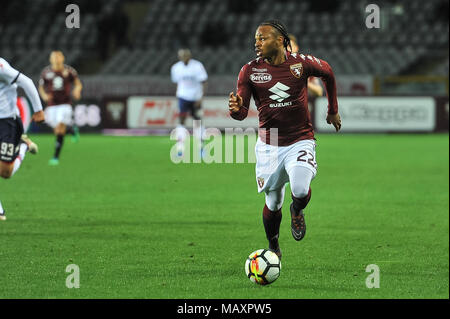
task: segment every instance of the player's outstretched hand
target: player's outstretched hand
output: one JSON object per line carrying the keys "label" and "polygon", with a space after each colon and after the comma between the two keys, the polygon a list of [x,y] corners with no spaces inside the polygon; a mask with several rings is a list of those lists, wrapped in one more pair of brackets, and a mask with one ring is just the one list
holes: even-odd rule
{"label": "player's outstretched hand", "polygon": [[45,118],[44,114],[44,110],[43,112],[42,110],[37,112],[32,115],[32,120],[37,123],[39,123],[44,122]]}
{"label": "player's outstretched hand", "polygon": [[340,130],[341,126],[341,121],[339,113],[335,113],[337,114],[328,114],[326,120],[328,124],[332,124],[335,128],[337,133]]}
{"label": "player's outstretched hand", "polygon": [[238,94],[235,96],[233,92],[230,92],[229,97],[229,111],[233,113],[238,112],[243,105],[243,101],[242,97]]}

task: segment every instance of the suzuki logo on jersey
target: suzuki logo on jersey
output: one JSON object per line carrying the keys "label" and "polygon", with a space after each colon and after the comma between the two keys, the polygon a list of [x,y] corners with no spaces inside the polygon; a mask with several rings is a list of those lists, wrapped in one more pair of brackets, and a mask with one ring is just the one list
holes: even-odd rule
{"label": "suzuki logo on jersey", "polygon": [[272,80],[272,76],[270,74],[266,73],[258,73],[256,74],[254,73],[250,75],[250,80],[255,83],[266,83]]}
{"label": "suzuki logo on jersey", "polygon": [[[279,82],[277,82],[274,86],[269,89],[270,92],[275,93],[269,97],[277,102],[281,102],[283,101],[291,95],[285,92],[291,88]],[[273,108],[274,107],[278,107],[291,106],[293,102],[286,102],[284,103],[275,103],[269,104],[269,107]]]}
{"label": "suzuki logo on jersey", "polygon": [[277,82],[273,87],[268,90],[273,93],[275,93],[274,94],[270,96],[270,98],[279,102],[283,102],[282,101],[290,96],[291,95],[285,92],[291,88],[279,82]]}

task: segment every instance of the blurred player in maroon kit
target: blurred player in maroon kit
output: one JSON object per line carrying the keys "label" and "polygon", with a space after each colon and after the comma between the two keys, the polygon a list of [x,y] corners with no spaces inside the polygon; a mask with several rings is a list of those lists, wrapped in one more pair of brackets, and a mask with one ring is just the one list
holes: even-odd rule
{"label": "blurred player in maroon kit", "polygon": [[63,145],[65,135],[68,131],[74,135],[74,141],[78,141],[78,130],[76,126],[72,126],[72,98],[78,101],[81,97],[82,84],[78,77],[77,71],[73,68],[64,64],[64,54],[60,51],[52,51],[50,55],[50,64],[42,71],[39,83],[39,92],[43,101],[48,105],[45,109],[47,124],[52,127],[56,136],[56,140],[54,156],[49,162],[50,165],[58,165],[60,153]]}
{"label": "blurred player in maroon kit", "polygon": [[231,117],[237,120],[242,120],[246,118],[251,97],[253,96],[259,117],[259,137],[255,147],[256,157],[256,179],[259,192],[265,192],[265,205],[263,211],[263,222],[270,249],[281,258],[281,252],[278,241],[282,214],[281,210],[284,199],[285,184],[290,182],[292,202],[290,206],[291,220],[291,232],[295,240],[299,241],[305,237],[306,227],[303,211],[311,198],[310,183],[316,174],[317,164],[315,158],[315,139],[307,102],[307,83],[310,76],[320,77],[324,83],[329,103],[326,121],[334,126],[337,132],[342,127],[338,109],[335,79],[331,68],[327,62],[312,56],[292,52],[289,37],[286,28],[278,21],[268,21],[260,24],[255,33],[255,50],[258,58],[242,66],[237,83],[237,95],[231,92],[229,98],[229,109]]}

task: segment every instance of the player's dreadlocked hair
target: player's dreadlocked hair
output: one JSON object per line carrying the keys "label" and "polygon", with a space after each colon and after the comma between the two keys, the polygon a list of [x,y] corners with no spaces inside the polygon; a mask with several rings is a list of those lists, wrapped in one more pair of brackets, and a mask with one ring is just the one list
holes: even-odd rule
{"label": "player's dreadlocked hair", "polygon": [[287,51],[289,46],[291,53],[292,51],[292,49],[290,41],[289,35],[286,28],[280,21],[276,20],[269,20],[264,22],[263,22],[259,25],[261,26],[266,25],[271,26],[277,30],[283,37],[283,46]]}

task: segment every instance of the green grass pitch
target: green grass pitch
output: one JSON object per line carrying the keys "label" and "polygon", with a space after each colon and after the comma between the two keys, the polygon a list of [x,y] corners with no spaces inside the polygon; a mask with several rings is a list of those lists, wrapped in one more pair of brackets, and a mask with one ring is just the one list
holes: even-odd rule
{"label": "green grass pitch", "polygon": [[[281,276],[270,286],[256,286],[245,277],[244,262],[250,252],[267,246],[262,221],[263,195],[257,193],[253,164],[173,164],[168,153],[175,142],[166,137],[108,137],[97,135],[82,135],[80,142],[74,145],[66,138],[59,167],[50,167],[47,163],[53,152],[54,137],[49,135],[30,136],[41,146],[38,156],[28,154],[20,170],[10,181],[0,180],[0,198],[7,213],[7,220],[0,223],[0,298],[289,298],[449,298],[449,135],[378,135],[326,134],[317,136],[318,175],[312,184],[312,199],[305,213],[308,231],[304,240],[296,243],[290,234],[289,195],[285,199],[280,239],[283,254]],[[380,270],[380,288],[366,288],[366,265],[377,264]],[[76,263],[80,270],[80,288],[66,288],[66,266]]]}

